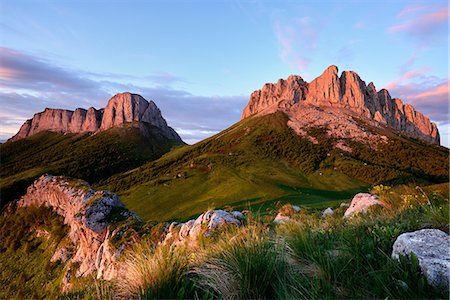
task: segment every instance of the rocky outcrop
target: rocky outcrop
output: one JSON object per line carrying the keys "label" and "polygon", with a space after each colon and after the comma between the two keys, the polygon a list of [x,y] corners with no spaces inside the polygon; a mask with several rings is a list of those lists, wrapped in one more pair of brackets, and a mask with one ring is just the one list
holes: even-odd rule
{"label": "rocky outcrop", "polygon": [[403,256],[410,257],[412,253],[416,256],[421,270],[430,285],[444,292],[449,292],[450,268],[450,239],[449,235],[442,231],[435,229],[424,229],[413,232],[401,234],[396,240],[393,246],[392,258],[399,260],[399,256]]}
{"label": "rocky outcrop", "polygon": [[163,136],[171,140],[182,141],[178,135],[172,128],[168,126],[159,109],[153,101],[149,102],[139,95],[126,92],[113,96],[108,102],[106,108],[98,110],[92,107],[87,110],[78,107],[75,111],[56,109],[51,109],[47,108],[42,112],[35,114],[32,119],[26,121],[22,126],[17,134],[9,140],[13,141],[21,139],[43,131],[49,131],[63,133],[76,133],[89,132],[93,133],[105,130],[114,127],[120,127],[126,124],[133,124],[138,126],[141,124],[147,124],[157,127],[161,132]]}
{"label": "rocky outcrop", "polygon": [[105,191],[96,191],[85,182],[81,181],[68,180],[61,176],[43,175],[38,179],[27,189],[27,193],[18,201],[18,207],[29,206],[44,206],[53,210],[64,218],[64,223],[69,226],[68,243],[64,243],[53,255],[52,261],[61,261],[66,263],[66,271],[63,282],[63,290],[69,290],[71,285],[71,273],[78,277],[83,277],[95,275],[98,279],[110,280],[116,276],[117,268],[116,262],[122,248],[116,249],[109,242],[118,232],[112,230],[113,223],[118,219],[127,220],[131,219],[141,221],[135,214],[128,211],[115,194]]}
{"label": "rocky outcrop", "polygon": [[332,216],[334,213],[333,209],[329,207],[322,212],[322,217],[324,218],[328,216]]}
{"label": "rocky outcrop", "polygon": [[221,210],[209,210],[202,214],[195,219],[190,220],[184,223],[172,223],[168,226],[166,235],[164,239],[163,243],[176,243],[188,240],[196,241],[200,235],[207,237],[211,236],[214,231],[224,226],[240,226],[245,216],[239,211],[228,212]]}
{"label": "rocky outcrop", "polygon": [[353,198],[349,207],[345,212],[344,214],[344,218],[348,218],[351,217],[356,214],[366,213],[369,208],[375,205],[379,205],[384,206],[382,202],[377,199],[379,198],[375,195],[367,193],[357,193]]}
{"label": "rocky outcrop", "polygon": [[278,224],[283,224],[287,222],[292,220],[294,216],[295,215],[299,213],[301,209],[299,206],[288,204],[286,204],[280,208],[278,213],[273,221],[273,223]]}
{"label": "rocky outcrop", "polygon": [[354,71],[344,71],[339,78],[337,66],[330,66],[319,77],[308,83],[298,76],[291,76],[286,80],[281,79],[275,84],[265,84],[262,89],[252,93],[248,104],[243,111],[242,119],[256,114],[261,115],[270,113],[280,109],[291,115],[296,115],[299,111],[311,106],[324,108],[329,107],[338,108],[352,113],[381,125],[390,127],[412,137],[432,143],[440,144],[440,136],[435,123],[430,122],[429,118],[417,111],[410,104],[404,104],[400,99],[392,98],[387,90],[383,89],[377,92],[373,82],[368,85]]}

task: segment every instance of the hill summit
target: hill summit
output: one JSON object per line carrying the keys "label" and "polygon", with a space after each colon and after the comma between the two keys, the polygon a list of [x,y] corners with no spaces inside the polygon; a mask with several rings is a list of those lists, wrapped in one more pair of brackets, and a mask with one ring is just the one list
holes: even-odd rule
{"label": "hill summit", "polygon": [[[153,101],[148,101],[139,95],[127,92],[117,94],[110,99],[106,107],[99,110],[92,107],[88,109],[77,108],[75,111],[59,109],[53,109],[47,108],[42,112],[36,113],[33,118],[26,121],[21,127],[18,133],[8,141],[16,141],[43,131],[49,131],[63,133],[77,133],[90,132],[94,133],[114,127],[120,127],[127,123],[133,123],[137,122],[137,124],[146,123],[158,127],[164,137],[170,140],[181,141],[181,139],[178,135],[172,128],[168,126],[159,109]],[[147,133],[143,125],[142,130],[144,134]]]}
{"label": "hill summit", "polygon": [[278,110],[284,111],[290,118],[290,127],[302,135],[302,130],[309,125],[328,127],[330,135],[342,138],[342,132],[349,132],[345,137],[358,139],[366,138],[365,134],[359,133],[348,127],[348,122],[343,122],[342,117],[344,113],[345,120],[350,115],[362,118],[376,126],[386,126],[408,136],[436,144],[440,144],[440,137],[436,124],[431,122],[428,117],[417,111],[410,104],[404,104],[399,98],[392,98],[386,89],[377,90],[372,82],[367,85],[355,71],[343,71],[339,78],[338,69],[335,65],[329,67],[318,77],[309,83],[303,80],[300,76],[292,75],[285,80],[281,79],[275,84],[267,83],[259,90],[253,92],[247,105],[242,114],[242,120],[252,115],[265,115]]}

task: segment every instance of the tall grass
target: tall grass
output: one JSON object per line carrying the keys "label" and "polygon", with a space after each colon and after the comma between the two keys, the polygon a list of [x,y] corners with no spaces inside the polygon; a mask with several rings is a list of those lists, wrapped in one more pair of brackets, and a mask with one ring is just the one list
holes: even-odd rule
{"label": "tall grass", "polygon": [[165,246],[161,245],[153,251],[147,243],[138,243],[127,257],[124,267],[115,283],[115,291],[117,296],[129,299],[135,299],[146,298],[150,299],[157,298],[183,298],[184,294],[184,280],[190,265],[190,257],[186,247],[182,246]]}
{"label": "tall grass", "polygon": [[207,257],[194,271],[199,277],[199,286],[207,289],[211,289],[215,291],[217,295],[226,299],[253,299],[276,298],[278,286],[282,281],[285,276],[287,266],[285,262],[285,256],[283,244],[277,243],[269,236],[267,226],[255,224],[251,224],[237,231],[234,236],[228,234],[215,245],[208,249]]}
{"label": "tall grass", "polygon": [[146,242],[138,244],[126,258],[125,268],[116,282],[115,294],[127,298],[264,299],[290,299],[387,298],[395,299],[446,298],[447,294],[440,294],[429,286],[418,265],[417,259],[401,258],[399,262],[391,258],[392,246],[397,237],[402,233],[423,228],[443,228],[448,225],[448,199],[416,196],[414,186],[400,191],[387,189],[381,199],[388,204],[385,208],[370,209],[368,214],[349,219],[343,219],[344,208],[337,208],[334,215],[322,218],[320,212],[304,210],[295,216],[294,221],[278,226],[249,217],[245,226],[227,228],[209,238],[201,238],[194,242],[169,246],[160,244],[152,251]]}

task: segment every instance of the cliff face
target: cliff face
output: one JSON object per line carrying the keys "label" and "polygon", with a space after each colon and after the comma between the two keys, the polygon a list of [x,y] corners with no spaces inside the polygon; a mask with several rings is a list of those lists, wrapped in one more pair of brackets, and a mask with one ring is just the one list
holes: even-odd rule
{"label": "cliff face", "polygon": [[267,114],[279,109],[293,114],[297,114],[296,110],[301,110],[308,106],[341,108],[365,118],[399,131],[412,137],[432,143],[439,144],[440,140],[439,133],[435,123],[430,122],[429,118],[417,111],[409,104],[404,105],[400,99],[392,98],[387,90],[383,89],[377,92],[373,82],[368,85],[353,71],[344,71],[339,78],[337,66],[329,66],[323,74],[309,83],[305,82],[298,76],[289,76],[286,81],[280,80],[275,84],[265,84],[262,89],[252,93],[248,104],[243,111],[242,119],[255,114]]}
{"label": "cliff face", "polygon": [[112,230],[114,221],[112,216],[119,214],[122,219],[130,219],[140,220],[136,215],[128,211],[115,194],[104,191],[97,191],[84,182],[80,181],[70,181],[61,176],[43,175],[28,188],[27,192],[18,203],[18,207],[31,206],[44,206],[53,210],[64,218],[64,223],[70,227],[69,236],[69,243],[64,244],[53,254],[52,261],[60,261],[66,264],[65,273],[63,281],[63,289],[68,291],[71,287],[71,276],[84,277],[95,274],[97,278],[109,280],[116,276],[118,267],[117,260],[123,248],[115,249],[110,242],[118,233],[118,229]]}
{"label": "cliff face", "polygon": [[56,109],[46,109],[42,112],[35,114],[32,119],[26,121],[22,126],[17,134],[10,139],[12,141],[18,140],[32,135],[42,131],[50,131],[64,133],[98,132],[113,127],[120,127],[127,123],[146,123],[159,128],[164,136],[169,139],[173,140],[182,141],[178,135],[172,128],[168,126],[159,109],[153,101],[148,102],[142,96],[126,92],[113,96],[108,102],[106,108],[98,110],[92,107],[87,110],[78,107],[75,111]]}

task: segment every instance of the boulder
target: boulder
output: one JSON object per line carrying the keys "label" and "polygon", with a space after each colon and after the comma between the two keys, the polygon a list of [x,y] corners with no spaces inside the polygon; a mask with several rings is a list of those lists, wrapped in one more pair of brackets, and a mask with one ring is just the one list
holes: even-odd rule
{"label": "boulder", "polygon": [[325,217],[330,216],[334,214],[334,212],[332,208],[329,207],[322,212],[322,217]]}
{"label": "boulder", "polygon": [[366,193],[357,193],[353,198],[349,207],[345,212],[344,214],[344,218],[348,218],[353,216],[356,213],[366,213],[369,207],[373,206],[374,205],[379,205],[383,206],[383,203],[379,201],[377,196],[372,194]]}
{"label": "boulder", "polygon": [[291,220],[292,219],[291,216],[287,216],[283,215],[280,213],[278,213],[273,222],[276,224],[282,224],[286,222]]}
{"label": "boulder", "polygon": [[[238,211],[228,212],[221,210],[209,210],[196,218],[183,223],[169,226],[166,236],[164,239],[163,243],[183,242],[188,239],[191,240],[196,240],[201,235],[207,237],[212,235],[215,230],[228,225],[239,226],[242,224],[242,220],[246,217]],[[174,229],[179,228],[178,232]]]}
{"label": "boulder", "polygon": [[441,230],[433,229],[423,229],[417,231],[401,234],[396,240],[393,246],[392,258],[398,260],[400,256],[410,257],[412,252],[416,256],[421,270],[430,285],[441,291],[449,291],[450,269],[450,236]]}

